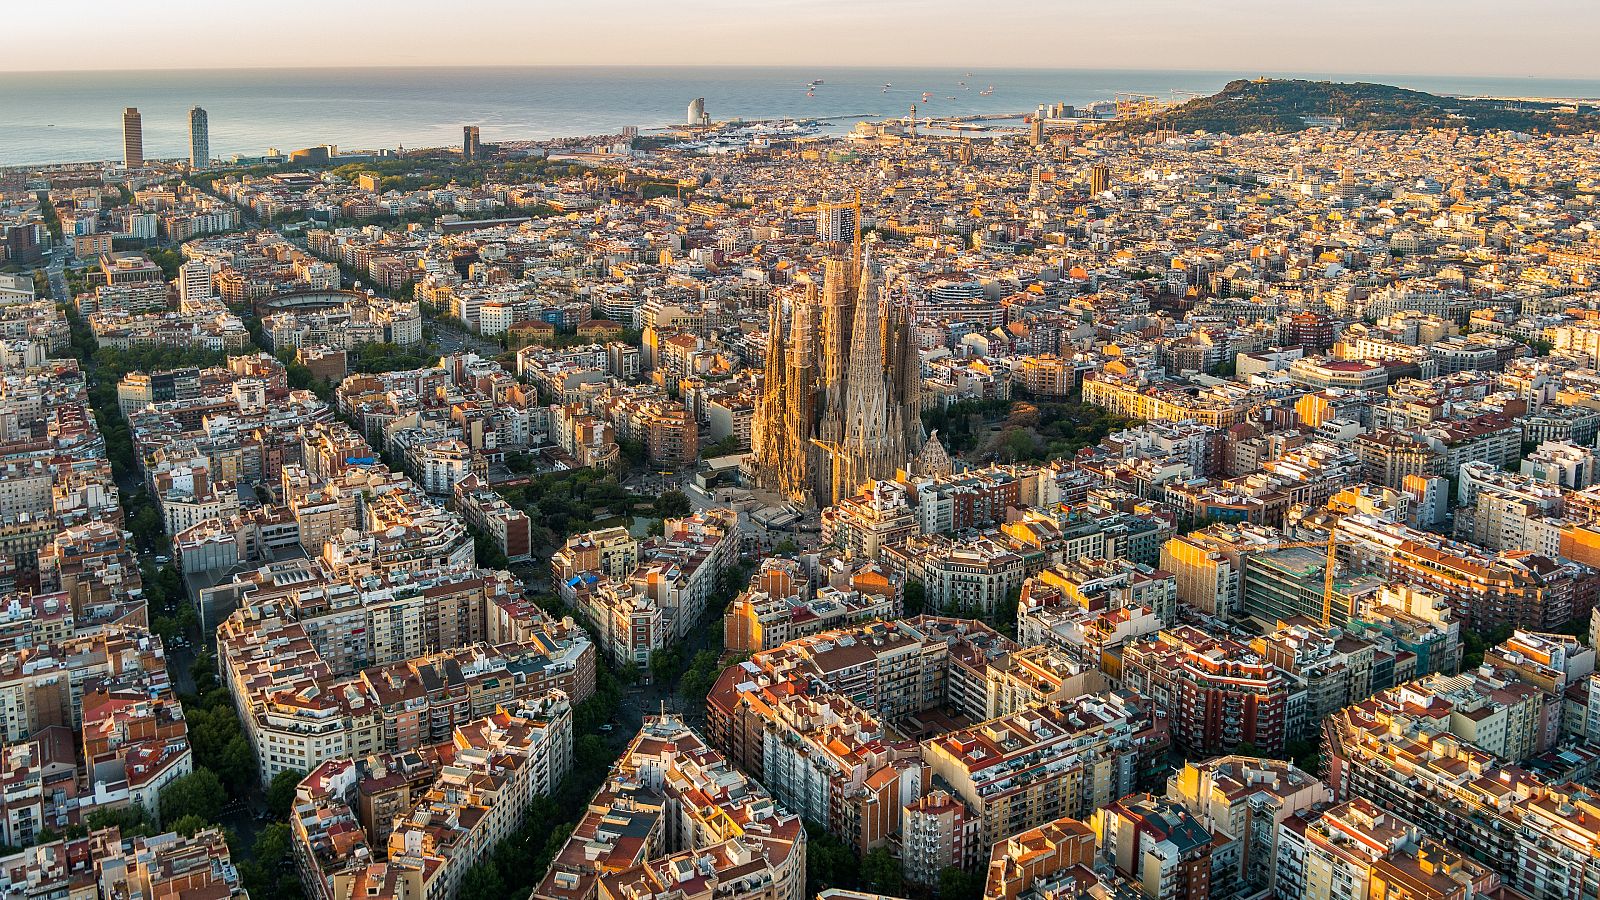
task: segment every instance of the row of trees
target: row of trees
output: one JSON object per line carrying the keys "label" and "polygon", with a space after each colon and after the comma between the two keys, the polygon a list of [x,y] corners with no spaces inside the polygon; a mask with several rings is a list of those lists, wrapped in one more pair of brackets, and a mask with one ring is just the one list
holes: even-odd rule
{"label": "row of trees", "polygon": [[484,859],[464,874],[458,900],[503,900],[507,897],[526,897],[538,883],[586,810],[591,796],[598,790],[619,754],[606,741],[599,729],[614,718],[620,706],[623,685],[605,662],[597,658],[595,694],[574,710],[574,735],[573,768],[553,795],[535,798],[521,828],[503,841]]}
{"label": "row of trees", "polygon": [[152,249],[145,251],[146,255],[162,269],[165,279],[171,281],[177,278],[181,267],[186,261],[180,251],[175,249]]}
{"label": "row of trees", "polygon": [[[928,612],[951,617],[981,620],[1008,638],[1016,639],[1022,586],[1018,585],[1010,589],[1005,597],[991,608],[987,608],[975,602],[961,601],[937,610],[928,610]],[[916,615],[911,610],[910,599],[912,592],[911,587],[915,585],[918,609],[925,605],[924,596],[925,589],[921,582],[908,582],[907,590],[906,615]]]}
{"label": "row of trees", "polygon": [[746,563],[726,569],[720,574],[700,621],[696,624],[695,633],[707,635],[705,647],[689,657],[685,646],[681,644],[653,652],[650,660],[651,676],[657,685],[673,685],[688,714],[698,714],[717,679],[727,667],[749,658],[747,654],[724,664],[725,637],[721,621],[727,607],[748,582],[754,567]]}
{"label": "row of trees", "polygon": [[[159,827],[148,811],[138,807],[94,810],[66,834],[75,838],[98,828],[118,826],[125,838],[172,830],[189,836],[207,827],[221,828],[246,889],[258,900],[300,900],[303,894],[292,864],[292,845],[288,825],[280,823],[265,827],[250,846],[242,845],[235,831],[222,826],[222,814],[234,798],[247,795],[257,785],[257,764],[226,688],[219,682],[214,657],[202,652],[189,668],[195,691],[180,695],[194,761],[194,771],[168,784],[158,796]],[[114,474],[122,481],[136,470],[130,431],[117,403],[116,384],[128,372],[223,365],[225,354],[180,347],[141,347],[124,350],[100,347],[87,326],[70,307],[66,310],[71,330],[71,354],[79,360],[86,375],[90,405],[104,439]],[[180,573],[169,563],[158,568],[144,561],[141,575],[153,629],[166,643],[178,636],[198,633],[198,612],[186,597]],[[168,537],[156,506],[142,485],[121,495],[124,515],[137,549],[147,555],[168,552]],[[273,784],[277,814],[286,816],[289,804],[299,773],[288,773]],[[181,255],[170,250],[150,254],[171,278],[182,263]]]}
{"label": "row of trees", "polygon": [[259,782],[255,756],[245,736],[228,688],[218,680],[215,658],[210,652],[199,653],[190,668],[196,692],[180,696],[197,767],[213,770],[232,796],[246,796]]}
{"label": "row of trees", "polygon": [[91,408],[106,444],[107,454],[115,475],[120,479],[134,470],[133,446],[127,424],[120,412],[117,399],[117,384],[124,375],[136,371],[157,371],[188,366],[205,367],[225,364],[226,354],[198,348],[163,346],[141,346],[122,349],[99,346],[87,324],[68,306],[66,312],[71,333],[70,355],[78,359],[88,377],[87,387]]}
{"label": "row of trees", "polygon": [[152,630],[168,647],[177,636],[195,634],[200,624],[194,604],[187,602],[180,575],[175,567],[169,563],[158,570],[147,561],[141,565],[141,578]]}
{"label": "row of trees", "polygon": [[371,374],[418,369],[437,365],[439,358],[438,348],[430,343],[425,343],[415,348],[403,348],[395,343],[362,343],[347,353],[347,362],[350,372]]}

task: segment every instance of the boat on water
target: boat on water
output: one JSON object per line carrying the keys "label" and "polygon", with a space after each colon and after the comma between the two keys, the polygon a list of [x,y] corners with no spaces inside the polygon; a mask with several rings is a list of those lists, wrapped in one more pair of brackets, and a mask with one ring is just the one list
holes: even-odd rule
{"label": "boat on water", "polygon": [[981,96],[991,96],[994,92],[994,86],[990,86],[979,92]]}

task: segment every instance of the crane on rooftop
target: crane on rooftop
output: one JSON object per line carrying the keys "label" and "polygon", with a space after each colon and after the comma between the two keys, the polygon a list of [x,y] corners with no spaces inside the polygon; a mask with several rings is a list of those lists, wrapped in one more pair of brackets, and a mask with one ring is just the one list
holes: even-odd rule
{"label": "crane on rooftop", "polygon": [[1329,525],[1327,539],[1323,541],[1305,541],[1283,542],[1277,544],[1276,549],[1307,548],[1326,548],[1323,583],[1321,625],[1325,629],[1331,627],[1334,589],[1334,576],[1337,559],[1337,530]]}

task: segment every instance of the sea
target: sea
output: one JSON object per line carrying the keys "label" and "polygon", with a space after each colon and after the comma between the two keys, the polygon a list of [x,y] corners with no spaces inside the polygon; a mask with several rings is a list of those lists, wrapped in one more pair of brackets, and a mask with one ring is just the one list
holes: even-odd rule
{"label": "sea", "polygon": [[846,129],[859,119],[904,115],[913,102],[921,115],[1019,114],[1056,101],[1079,106],[1127,92],[1174,99],[1216,91],[1232,79],[1263,76],[1382,82],[1443,94],[1581,98],[1600,98],[1600,80],[1178,70],[954,68],[608,67],[372,68],[0,72],[0,167],[121,158],[121,116],[124,106],[140,108],[147,158],[183,157],[188,153],[188,108],[199,105],[208,111],[212,156],[222,159],[331,143],[346,151],[459,145],[462,125],[479,125],[483,143],[616,133],[628,125],[647,130],[684,122],[689,101],[703,97],[712,120],[819,118]]}

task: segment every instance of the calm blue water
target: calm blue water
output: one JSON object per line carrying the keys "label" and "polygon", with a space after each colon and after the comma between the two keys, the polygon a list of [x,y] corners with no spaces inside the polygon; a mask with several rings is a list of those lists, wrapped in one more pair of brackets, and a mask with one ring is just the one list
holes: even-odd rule
{"label": "calm blue water", "polygon": [[[121,158],[121,109],[136,105],[142,112],[147,157],[187,156],[187,109],[196,104],[209,110],[213,156],[334,143],[345,149],[456,145],[462,124],[480,124],[484,142],[617,132],[624,124],[648,127],[682,122],[689,100],[704,96],[713,119],[741,117],[900,115],[927,90],[936,96],[920,108],[930,115],[1028,111],[1040,103],[1063,102],[1080,105],[1127,91],[1165,95],[1172,91],[1213,92],[1231,79],[1264,73],[1133,70],[662,68],[545,67],[541,68],[324,69],[41,73],[0,73],[0,165]],[[1297,73],[1304,77],[1378,81],[1442,93],[1578,97],[1600,97],[1600,80],[1571,80]],[[806,81],[826,80],[807,98]],[[993,96],[978,94],[992,84]]]}

